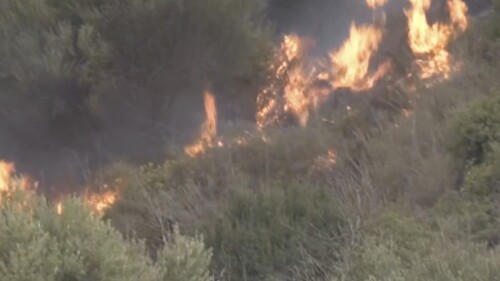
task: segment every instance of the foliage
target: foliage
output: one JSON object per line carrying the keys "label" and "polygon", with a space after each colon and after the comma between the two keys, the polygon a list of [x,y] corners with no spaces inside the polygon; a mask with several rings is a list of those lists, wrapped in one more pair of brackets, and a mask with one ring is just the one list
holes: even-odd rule
{"label": "foliage", "polygon": [[107,50],[106,45],[99,37],[95,24],[91,19],[101,16],[97,11],[82,8],[77,10],[82,16],[81,22],[75,24],[70,17],[58,17],[59,12],[56,5],[49,5],[47,0],[22,0],[20,1],[2,1],[0,18],[1,38],[2,45],[0,52],[2,59],[1,77],[23,84],[29,84],[38,80],[56,78],[75,78],[81,80],[91,79],[94,75],[93,71],[100,67],[100,63],[106,55]]}
{"label": "foliage", "polygon": [[169,228],[175,221],[188,232],[203,231],[207,239],[207,244],[214,249],[214,269],[222,272],[224,280],[243,279],[252,280],[271,279],[277,275],[292,276],[293,272],[289,270],[290,266],[308,271],[310,275],[323,276],[329,264],[338,257],[341,246],[344,242],[342,235],[347,225],[347,215],[332,190],[311,183],[290,180],[258,183],[239,173],[217,185],[209,180],[205,181],[197,174],[175,169],[191,167],[174,162],[159,166],[146,166],[136,173],[132,184],[124,188],[122,199],[107,214],[117,228],[133,237],[146,238],[152,251],[162,245],[162,229]]}
{"label": "foliage", "polygon": [[162,250],[155,263],[146,255],[141,244],[131,241],[125,241],[120,234],[107,223],[102,221],[78,198],[68,199],[62,205],[62,214],[57,214],[55,206],[47,204],[45,200],[25,191],[19,191],[16,197],[3,198],[0,210],[0,219],[3,223],[0,227],[0,273],[5,280],[146,280],[185,280],[204,281],[212,280],[208,271],[211,256],[210,251],[205,249],[201,237],[190,238],[180,235],[178,231],[173,232],[172,241]]}
{"label": "foliage", "polygon": [[[396,254],[399,247],[390,240],[368,238],[363,244],[360,256],[356,259],[358,272],[345,273],[341,275],[343,277],[334,280],[395,280],[410,280],[415,281],[422,280],[444,280],[448,281],[475,280],[495,280],[500,272],[499,262],[500,256],[497,250],[490,250],[481,245],[466,243],[455,243],[448,241],[439,241],[433,244],[429,254],[423,255],[416,253],[410,253],[406,258],[411,262],[408,264],[403,263],[401,258]],[[420,245],[424,247],[427,245]]]}
{"label": "foliage", "polygon": [[[221,75],[214,73],[208,73],[208,69],[238,76],[245,76],[261,67],[265,67],[266,56],[261,52],[266,48],[265,33],[260,28],[258,20],[262,5],[257,1],[240,0],[236,1],[218,0],[200,2],[191,0],[185,1],[174,0],[164,1],[153,0],[145,4],[140,1],[117,1],[110,12],[111,16],[104,33],[114,49],[115,63],[122,66],[121,71],[127,71],[131,70],[134,78],[139,78],[159,72],[168,76],[173,75],[180,78],[194,71],[204,79],[213,80],[210,74]],[[213,64],[219,64],[215,69]],[[118,32],[124,30],[128,33]]]}
{"label": "foliage", "polygon": [[235,195],[230,199],[228,207],[213,225],[208,226],[209,236],[208,242],[214,249],[216,269],[224,269],[226,280],[273,280],[279,276],[284,279],[291,278],[294,269],[301,271],[308,271],[309,276],[321,277],[328,271],[327,266],[338,258],[343,243],[342,234],[347,223],[347,218],[342,212],[340,202],[334,198],[329,191],[317,186],[297,185],[282,186],[278,184],[270,188],[259,191],[237,189]]}
{"label": "foliage", "polygon": [[211,251],[207,251],[204,246],[202,237],[198,237],[192,238],[181,236],[177,227],[174,230],[173,243],[167,244],[159,254],[157,266],[160,268],[160,272],[161,280],[166,281],[175,280],[198,281],[209,281],[213,280],[209,272],[209,268],[211,257]]}
{"label": "foliage", "polygon": [[500,191],[498,186],[500,178],[499,179],[500,173],[500,153],[497,145],[496,144],[483,163],[472,167],[467,171],[465,178],[464,187],[469,193],[476,195],[485,197],[492,196],[496,194]]}
{"label": "foliage", "polygon": [[457,193],[448,193],[441,198],[429,215],[429,221],[433,228],[438,230],[451,240],[472,241],[482,243],[486,243],[491,246],[497,245],[500,240],[500,230],[498,226],[498,222],[499,218],[496,206],[496,200],[491,200],[488,198],[476,197],[472,197],[467,194]]}
{"label": "foliage", "polygon": [[482,245],[463,241],[455,241],[446,237],[447,233],[443,233],[438,229],[434,231],[423,223],[402,215],[385,215],[378,221],[374,221],[372,230],[360,240],[351,257],[344,265],[340,267],[339,274],[332,280],[451,280],[494,280],[500,271],[500,253],[494,249],[489,249]]}
{"label": "foliage", "polygon": [[462,161],[475,165],[483,162],[491,151],[492,144],[500,140],[500,98],[498,95],[493,97],[484,98],[476,102],[463,112],[456,117],[452,124],[452,129],[455,135],[452,141],[452,150],[455,156]]}
{"label": "foliage", "polygon": [[263,1],[238,0],[234,1],[224,0],[199,1],[193,0],[154,0],[146,2],[131,0],[127,1],[112,1],[112,5],[106,9],[107,20],[102,23],[102,36],[112,49],[111,68],[113,75],[126,86],[131,85],[137,86],[144,91],[149,111],[155,121],[170,115],[174,105],[180,98],[199,98],[204,88],[210,87],[217,96],[223,98],[228,102],[243,98],[254,99],[263,80],[272,50],[269,39],[269,32],[262,18]]}

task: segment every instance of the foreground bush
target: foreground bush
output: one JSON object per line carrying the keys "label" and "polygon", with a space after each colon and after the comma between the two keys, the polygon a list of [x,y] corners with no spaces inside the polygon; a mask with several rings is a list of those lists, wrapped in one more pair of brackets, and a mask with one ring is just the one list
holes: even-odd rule
{"label": "foreground bush", "polygon": [[71,280],[126,280],[165,281],[182,280],[205,281],[212,280],[208,268],[212,252],[206,250],[201,239],[181,236],[177,230],[171,233],[171,241],[159,252],[155,263],[146,255],[141,244],[124,240],[121,235],[107,223],[103,222],[80,200],[76,198],[65,201],[62,206],[62,214],[57,214],[55,206],[46,203],[42,198],[33,197],[29,192],[16,190],[12,195],[2,199],[0,210],[0,274],[3,280],[19,281],[24,280],[56,281]]}
{"label": "foreground bush", "polygon": [[330,269],[329,266],[338,260],[344,241],[343,233],[347,224],[347,218],[342,209],[341,204],[329,190],[316,186],[304,184],[283,186],[279,184],[256,190],[248,189],[236,190],[236,194],[229,198],[228,207],[214,224],[206,227],[208,231],[208,242],[214,249],[215,264],[218,270],[224,270],[226,280],[287,280],[295,276],[296,271],[307,272],[308,276],[317,278],[324,277]]}
{"label": "foreground bush", "polygon": [[500,273],[500,252],[496,249],[490,249],[481,244],[472,243],[465,240],[454,241],[439,231],[434,231],[417,221],[400,216],[391,216],[387,219],[383,220],[383,224],[376,226],[375,232],[363,238],[346,265],[342,267],[340,277],[332,279],[334,280],[399,281],[441,280],[446,281],[485,280],[497,280]]}
{"label": "foreground bush", "polygon": [[455,134],[453,139],[452,150],[456,157],[466,163],[474,165],[482,163],[491,151],[493,144],[500,141],[500,95],[494,95],[496,96],[484,98],[471,105],[464,111],[458,114],[453,122],[453,130]]}

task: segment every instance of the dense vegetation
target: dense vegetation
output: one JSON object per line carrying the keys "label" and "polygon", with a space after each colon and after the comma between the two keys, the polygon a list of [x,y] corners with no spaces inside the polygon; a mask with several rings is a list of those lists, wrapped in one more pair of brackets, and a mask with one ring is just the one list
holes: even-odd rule
{"label": "dense vegetation", "polygon": [[[312,119],[307,128],[273,128],[264,137],[250,134],[245,144],[215,148],[194,159],[174,153],[138,167],[134,162],[116,161],[90,174],[87,180],[99,183],[120,180],[120,200],[101,217],[93,214],[77,197],[64,201],[62,215],[44,198],[22,190],[1,199],[0,208],[0,275],[3,280],[105,280],[222,280],[295,280],[371,280],[444,280],[449,281],[500,280],[500,86],[497,81],[500,68],[500,1],[496,1],[496,12],[471,22],[470,30],[450,48],[464,64],[460,75],[429,87],[420,84],[411,93],[381,84],[378,95],[353,100],[350,110],[328,110],[324,117]],[[175,123],[175,118],[167,118],[180,99],[196,97],[209,82],[223,101],[247,106],[266,78],[266,68],[272,53],[272,26],[265,20],[266,2],[245,0],[188,0],[110,1],[4,0],[0,4],[0,127],[22,148],[38,145],[45,149],[59,143],[70,146],[84,135],[107,128],[142,128],[146,126],[160,130],[166,121]],[[402,109],[411,109],[411,115],[400,114]]]}

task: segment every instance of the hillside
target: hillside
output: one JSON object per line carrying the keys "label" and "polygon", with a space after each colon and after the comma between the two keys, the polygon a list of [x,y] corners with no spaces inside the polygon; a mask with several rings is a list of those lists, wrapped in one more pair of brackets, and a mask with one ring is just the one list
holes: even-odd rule
{"label": "hillside", "polygon": [[451,0],[443,1],[410,0],[405,4],[395,1],[310,1],[190,0],[112,1],[11,0],[0,2],[0,271],[1,280],[68,281],[72,280],[229,281],[355,281],[500,280],[500,20],[500,2]]}

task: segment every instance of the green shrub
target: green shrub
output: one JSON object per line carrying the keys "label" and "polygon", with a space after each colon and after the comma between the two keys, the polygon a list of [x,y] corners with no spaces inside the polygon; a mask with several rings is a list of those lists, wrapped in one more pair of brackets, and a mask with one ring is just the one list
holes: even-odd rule
{"label": "green shrub", "polygon": [[500,229],[498,226],[499,217],[494,198],[472,197],[467,194],[461,193],[450,193],[443,196],[436,205],[430,212],[427,219],[435,230],[437,230],[450,240],[472,241],[482,243],[487,243],[493,246],[499,243],[500,235]]}
{"label": "green shrub", "polygon": [[328,266],[338,259],[343,242],[342,235],[347,220],[341,209],[341,204],[328,190],[315,186],[310,186],[306,184],[298,185],[282,186],[277,184],[263,190],[241,189],[235,190],[235,194],[228,200],[228,207],[213,225],[208,226],[208,243],[214,248],[214,260],[216,268],[225,272],[225,280],[273,280],[279,276],[284,279],[291,278],[295,270],[307,270],[310,276],[322,277],[328,270]]}
{"label": "green shrub", "polygon": [[493,249],[489,249],[482,245],[464,240],[455,240],[451,239],[438,229],[434,231],[425,224],[403,216],[384,216],[379,220],[374,221],[374,228],[363,236],[345,264],[339,267],[339,276],[332,280],[398,280],[403,281],[410,280],[414,281],[421,280],[447,280],[451,281],[472,280],[496,280],[500,270],[500,251]]}
{"label": "green shrub", "polygon": [[455,157],[461,161],[473,165],[479,164],[483,162],[491,151],[493,143],[500,141],[500,96],[496,96],[484,98],[474,103],[464,111],[458,114],[452,121],[452,128],[454,135],[451,141],[451,150]]}
{"label": "green shrub", "polygon": [[205,249],[201,237],[190,238],[180,235],[177,229],[169,235],[171,239],[163,249],[159,248],[159,253],[155,263],[146,254],[141,243],[124,240],[119,232],[103,221],[78,198],[69,199],[63,202],[61,215],[56,212],[56,207],[31,193],[15,189],[13,196],[4,197],[0,203],[0,274],[4,280],[38,280],[42,281],[85,280],[145,280],[158,281],[162,280],[177,281],[191,280],[196,281],[212,281],[208,268],[211,257],[210,251]]}
{"label": "green shrub", "polygon": [[[420,255],[417,253],[409,253],[406,259],[410,261],[410,264],[403,263],[401,259],[396,253],[398,250],[397,246],[392,241],[388,240],[366,239],[361,247],[362,254],[356,258],[357,267],[354,272],[341,274],[341,278],[335,278],[332,280],[367,280],[374,281],[378,280],[391,281],[408,281],[441,280],[446,281],[485,280],[497,280],[500,273],[500,253],[496,250],[487,249],[483,246],[471,243],[454,243],[447,241],[439,241],[432,245],[428,254],[424,255]],[[420,245],[425,248],[428,245]],[[361,271],[365,273],[360,275]]]}
{"label": "green shrub", "polygon": [[500,192],[500,188],[499,184],[500,180],[500,150],[497,143],[491,145],[492,150],[486,157],[483,163],[471,167],[467,172],[465,176],[464,188],[469,194],[485,197],[492,196]]}
{"label": "green shrub", "polygon": [[79,80],[93,80],[98,76],[107,55],[107,46],[99,37],[96,20],[102,15],[91,7],[82,7],[73,11],[79,11],[80,22],[76,23],[69,16],[59,17],[60,12],[57,5],[48,5],[49,1],[39,0],[28,0],[10,1],[0,3],[0,39],[2,43],[0,49],[0,55],[3,59],[0,71],[0,77],[20,84],[24,87],[29,86],[33,83],[45,79],[58,79],[75,78]]}
{"label": "green shrub", "polygon": [[213,279],[210,273],[209,268],[212,255],[211,251],[207,251],[203,243],[203,238],[199,236],[192,238],[181,236],[178,229],[175,226],[173,239],[174,243],[169,243],[159,252],[157,266],[160,271],[161,281],[183,280],[190,281],[212,281]]}

